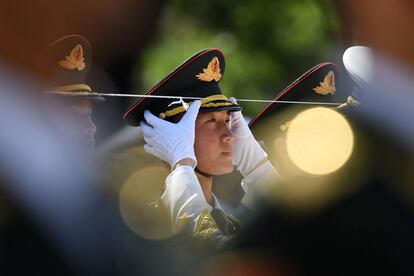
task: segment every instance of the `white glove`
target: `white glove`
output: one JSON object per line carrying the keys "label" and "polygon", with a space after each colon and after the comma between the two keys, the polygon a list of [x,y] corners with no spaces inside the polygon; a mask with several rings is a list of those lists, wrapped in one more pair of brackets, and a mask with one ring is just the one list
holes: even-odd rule
{"label": "white glove", "polygon": [[[235,142],[233,146],[233,163],[243,176],[244,178],[248,175],[263,161],[267,159],[267,154],[256,140],[253,135],[250,129],[241,112],[242,111],[231,112],[231,125],[230,129],[232,133],[235,137]],[[229,98],[230,101],[236,102],[235,98]]]}
{"label": "white glove", "polygon": [[144,145],[144,149],[151,154],[170,164],[171,168],[174,168],[177,162],[184,159],[189,158],[193,160],[193,168],[196,168],[197,162],[194,151],[195,131],[195,122],[201,103],[200,101],[194,101],[188,109],[186,113],[178,123],[172,123],[159,118],[155,116],[149,111],[145,109],[144,116],[146,122],[142,121],[140,125],[146,144]]}

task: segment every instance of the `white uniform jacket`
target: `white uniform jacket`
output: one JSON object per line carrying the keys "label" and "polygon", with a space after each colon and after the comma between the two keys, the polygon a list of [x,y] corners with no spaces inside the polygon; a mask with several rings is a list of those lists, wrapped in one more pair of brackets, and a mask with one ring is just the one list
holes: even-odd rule
{"label": "white uniform jacket", "polygon": [[[237,223],[237,219],[228,214],[226,214],[215,196],[215,201],[214,206],[209,205],[205,199],[199,182],[193,168],[189,166],[180,166],[170,173],[166,180],[166,187],[164,192],[160,198],[170,216],[172,229],[174,233],[183,233],[186,235],[190,235],[200,244],[207,243],[217,248],[221,247],[235,232]],[[246,193],[242,201],[246,205],[252,209],[254,202],[254,195],[260,185],[270,179],[274,182],[278,180],[278,174],[269,161],[256,169],[243,179],[241,184],[243,189]],[[231,230],[224,230],[217,226],[220,219],[220,213],[226,217],[227,225],[230,225]]]}

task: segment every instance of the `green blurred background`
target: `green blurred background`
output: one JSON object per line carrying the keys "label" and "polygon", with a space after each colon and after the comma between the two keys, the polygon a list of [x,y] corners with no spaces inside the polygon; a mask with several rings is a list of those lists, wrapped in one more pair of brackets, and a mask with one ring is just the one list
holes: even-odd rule
{"label": "green blurred background", "polygon": [[[98,56],[100,48],[104,49],[106,54],[104,62],[96,61],[96,70],[92,70],[89,79],[96,91],[135,94],[144,94],[186,59],[202,49],[216,47],[223,51],[226,58],[226,66],[225,73],[220,85],[224,94],[238,98],[263,99],[272,99],[297,78],[313,66],[326,61],[335,62],[342,70],[343,37],[346,32],[342,28],[335,1],[327,0],[258,0],[254,1],[242,0],[201,0],[197,1],[183,0],[143,0],[128,8],[132,18],[119,35],[123,39],[115,41],[110,46],[102,45],[94,47],[94,57]],[[125,126],[121,116],[138,99],[134,98],[114,98],[108,98],[105,104],[96,106],[94,110],[94,119],[98,126],[97,141],[104,140]],[[242,103],[245,117],[253,117],[265,107],[265,103]],[[85,33],[86,38],[93,34]]]}
{"label": "green blurred background", "polygon": [[[338,47],[340,24],[332,2],[323,0],[258,0],[254,1],[240,0],[201,0],[197,1],[181,0],[173,0],[165,3],[158,20],[158,30],[138,60],[133,74],[135,83],[146,91],[187,58],[199,50],[212,47],[220,48],[226,56],[226,71],[221,83],[221,88],[226,95],[238,98],[272,99],[286,86],[312,66],[325,61],[335,59],[333,52]],[[255,103],[246,103],[244,107],[244,115],[253,116],[265,106]]]}

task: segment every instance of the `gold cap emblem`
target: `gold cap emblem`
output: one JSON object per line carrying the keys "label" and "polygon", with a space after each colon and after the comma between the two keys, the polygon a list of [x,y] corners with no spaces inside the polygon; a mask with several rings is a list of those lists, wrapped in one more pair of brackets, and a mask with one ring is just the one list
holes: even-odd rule
{"label": "gold cap emblem", "polygon": [[209,63],[207,67],[208,68],[204,68],[202,73],[200,73],[197,75],[196,76],[199,80],[209,82],[213,80],[215,80],[217,83],[221,78],[222,76],[220,70],[221,72],[219,60],[217,57],[214,57]]}
{"label": "gold cap emblem", "polygon": [[336,90],[335,85],[335,77],[333,71],[329,71],[328,73],[318,87],[314,88],[313,89],[313,90],[315,93],[323,95],[334,94]]}
{"label": "gold cap emblem", "polygon": [[71,51],[69,55],[65,57],[65,59],[58,62],[58,63],[62,68],[70,70],[76,69],[80,71],[84,69],[86,65],[85,66],[83,51],[82,46],[78,43]]}

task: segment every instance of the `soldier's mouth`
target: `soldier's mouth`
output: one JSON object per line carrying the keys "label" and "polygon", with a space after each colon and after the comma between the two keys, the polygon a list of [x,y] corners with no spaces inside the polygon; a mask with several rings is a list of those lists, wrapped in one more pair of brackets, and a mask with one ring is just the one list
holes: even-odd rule
{"label": "soldier's mouth", "polygon": [[232,152],[230,151],[226,151],[224,152],[223,152],[220,154],[226,157],[232,157]]}

